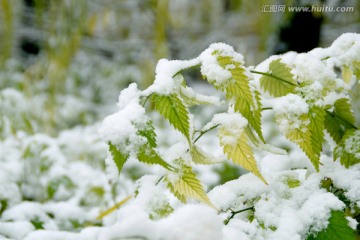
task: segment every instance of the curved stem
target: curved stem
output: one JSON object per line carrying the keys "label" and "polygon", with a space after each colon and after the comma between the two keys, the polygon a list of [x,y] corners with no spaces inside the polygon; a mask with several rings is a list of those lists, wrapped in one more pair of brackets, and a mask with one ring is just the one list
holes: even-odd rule
{"label": "curved stem", "polygon": [[293,83],[288,81],[289,80],[284,79],[270,73],[261,72],[253,70],[250,70],[250,72],[257,74],[259,74],[274,78],[279,80],[283,82],[293,86],[297,86],[297,85]]}
{"label": "curved stem", "polygon": [[235,215],[245,211],[252,210],[254,210],[254,207],[250,207],[248,208],[242,209],[237,211],[233,211],[231,210],[232,215],[225,220],[224,223],[226,225],[228,224],[230,220],[234,218]]}
{"label": "curved stem", "polygon": [[143,104],[142,105],[144,108],[145,106],[145,105],[148,100],[154,93],[151,93],[151,94],[147,96]]}
{"label": "curved stem", "polygon": [[220,125],[221,124],[216,124],[218,125],[215,125],[208,129],[204,131],[200,131],[200,133],[198,137],[194,140],[193,144],[194,144],[206,133],[212,130]]}

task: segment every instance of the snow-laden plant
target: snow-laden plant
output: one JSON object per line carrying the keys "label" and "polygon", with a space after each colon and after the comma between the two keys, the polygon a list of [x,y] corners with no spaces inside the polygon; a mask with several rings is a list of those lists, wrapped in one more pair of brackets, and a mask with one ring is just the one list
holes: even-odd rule
{"label": "snow-laden plant", "polygon": [[[155,82],[142,92],[134,83],[120,93],[118,104],[119,111],[104,119],[100,132],[109,146],[107,163],[111,166],[115,166],[119,174],[126,162],[138,160],[143,163],[160,165],[163,169],[155,180],[147,179],[156,193],[157,185],[164,184],[183,204],[192,198],[203,202],[218,210],[227,225],[237,218],[242,219],[242,226],[251,225],[263,230],[255,233],[245,227],[238,230],[249,238],[290,239],[355,239],[354,231],[348,225],[348,219],[356,226],[355,218],[359,218],[360,194],[353,192],[360,191],[351,181],[360,182],[358,177],[360,157],[360,132],[352,110],[351,87],[358,84],[360,77],[360,34],[344,34],[335,41],[331,47],[300,54],[294,52],[271,57],[255,68],[246,66],[243,56],[224,43],[214,43],[193,60],[160,60],[156,68]],[[229,160],[250,172],[237,180],[238,187],[227,184],[215,187],[208,196],[193,167],[199,165],[217,164]],[[161,128],[155,129],[152,119],[145,109],[153,106],[181,135],[166,153],[158,147],[156,132],[162,132]],[[223,94],[224,98],[199,94],[187,85],[182,73],[190,68],[199,68],[204,79]],[[266,156],[274,158],[294,157],[289,149],[282,149],[275,140],[279,137],[279,133],[306,155],[300,155],[302,163],[297,166],[288,161],[284,161],[289,166],[272,171],[271,164]],[[285,231],[283,223],[289,215],[265,216],[270,210],[263,206],[281,207],[280,203],[292,205],[297,204],[299,217],[302,224]],[[190,108],[202,104],[226,106],[227,111],[215,114],[210,122],[197,129],[194,123],[197,117]],[[199,140],[207,137],[207,133],[217,128],[217,139],[223,154],[220,158],[200,144]],[[173,210],[168,201],[160,201],[158,193],[150,218],[156,214],[160,217],[168,216]],[[263,127],[274,123],[278,126],[278,132],[265,138]],[[140,181],[136,196],[140,196],[145,190],[146,178]],[[264,112],[272,112],[275,118],[263,118]],[[349,175],[340,180],[336,171]]]}

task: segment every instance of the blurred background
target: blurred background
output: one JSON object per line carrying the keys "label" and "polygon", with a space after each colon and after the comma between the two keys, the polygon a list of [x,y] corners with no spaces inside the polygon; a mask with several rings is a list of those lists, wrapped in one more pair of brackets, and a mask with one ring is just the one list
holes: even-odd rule
{"label": "blurred background", "polygon": [[[34,130],[56,134],[59,130],[81,124],[86,124],[102,118],[111,110],[107,107],[114,104],[120,90],[132,82],[137,82],[142,89],[150,85],[154,78],[154,71],[158,58],[178,59],[189,59],[195,57],[212,42],[226,42],[244,55],[248,65],[255,65],[271,55],[293,50],[300,52],[305,52],[317,46],[327,46],[343,32],[360,32],[360,0],[330,0],[326,1],[276,0],[249,1],[241,0],[90,0],[0,0],[0,89],[13,88],[20,92],[22,96],[32,102],[31,111],[23,116],[29,120],[22,128],[30,127]],[[289,7],[313,7],[311,12],[289,9]],[[329,11],[326,7],[342,7],[341,11]]]}

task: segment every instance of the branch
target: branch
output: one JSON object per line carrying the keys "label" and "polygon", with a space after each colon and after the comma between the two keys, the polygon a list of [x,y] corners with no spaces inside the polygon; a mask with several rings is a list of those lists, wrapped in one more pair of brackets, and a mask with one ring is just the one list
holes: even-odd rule
{"label": "branch", "polygon": [[215,125],[208,129],[204,131],[199,131],[200,133],[198,137],[194,140],[193,144],[194,144],[206,133],[214,129],[220,125],[221,124],[216,124],[218,125]]}
{"label": "branch", "polygon": [[274,78],[279,80],[283,82],[293,86],[297,86],[297,85],[291,82],[287,81],[287,80],[274,75],[270,73],[261,72],[253,70],[250,70],[250,72],[257,74],[259,74]]}
{"label": "branch", "polygon": [[245,211],[252,210],[254,210],[254,207],[250,207],[248,208],[242,209],[237,211],[233,211],[231,210],[232,215],[225,220],[224,219],[224,224],[227,225],[231,219],[233,219],[235,215]]}

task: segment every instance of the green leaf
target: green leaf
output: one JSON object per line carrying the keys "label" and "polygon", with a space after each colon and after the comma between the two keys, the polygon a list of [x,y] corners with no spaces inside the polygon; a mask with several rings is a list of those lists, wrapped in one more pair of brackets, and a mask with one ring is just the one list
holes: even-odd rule
{"label": "green leaf", "polygon": [[203,164],[207,165],[208,164],[213,164],[218,162],[211,158],[213,158],[213,157],[205,152],[200,148],[194,145],[190,148],[190,153],[192,157],[193,162],[197,164]]}
{"label": "green leaf", "polygon": [[350,100],[347,98],[343,98],[336,100],[334,104],[335,109],[334,112],[339,121],[347,128],[355,128],[354,123],[355,125],[355,118],[352,111],[351,112],[351,107]]}
{"label": "green leaf", "polygon": [[[312,137],[312,131],[317,131],[315,127],[316,126],[318,125],[315,120],[313,124],[314,129],[310,131],[310,127],[309,127],[304,124],[300,124],[302,125],[298,128],[292,129],[286,132],[285,135],[287,138],[296,144],[302,149],[313,164],[316,170],[319,171],[319,162],[320,164],[319,154],[315,152],[314,148],[313,147],[313,141],[314,141],[321,138],[320,133],[318,133],[318,136]],[[298,118],[302,120],[302,122],[306,122],[310,120],[306,114],[302,114],[302,115]],[[310,125],[311,125],[311,121],[310,121]]]}
{"label": "green leaf", "polygon": [[138,130],[137,134],[146,138],[150,146],[150,147],[155,148],[157,147],[156,140],[156,135],[155,130],[154,128],[151,120],[149,120],[144,128]]}
{"label": "green leaf", "polygon": [[327,131],[336,143],[339,144],[341,141],[344,131],[341,126],[341,125],[337,120],[337,119],[334,114],[333,114],[328,111],[326,111],[325,120],[325,127]]}
{"label": "green leaf", "polygon": [[351,106],[348,98],[342,98],[335,101],[334,106],[334,110],[335,111],[331,112],[328,110],[326,110],[325,122],[325,127],[326,129],[337,144],[339,144],[345,132],[345,130],[350,129],[356,129],[355,122],[355,118],[351,109]]}
{"label": "green leaf", "polygon": [[173,169],[172,168],[168,163],[164,161],[156,151],[155,149],[151,148],[150,144],[145,144],[147,145],[142,146],[139,151],[137,156],[139,161],[148,164],[156,164],[160,165],[169,170]]}
{"label": "green leaf", "polygon": [[311,137],[311,142],[314,156],[312,162],[316,169],[319,169],[320,157],[320,153],[321,153],[324,140],[325,116],[325,111],[321,108],[317,107],[313,107],[309,110],[309,114],[310,122],[309,126]]}
{"label": "green leaf", "polygon": [[189,143],[191,142],[190,140],[189,113],[188,109],[184,104],[180,98],[174,94],[168,95],[162,95],[154,94],[155,109],[162,115],[167,119],[168,119],[170,123],[186,137]]}
{"label": "green leaf", "polygon": [[331,216],[329,219],[329,223],[326,229],[320,232],[315,235],[311,235],[307,237],[307,240],[356,240],[356,234],[354,230],[348,225],[348,222],[343,212],[341,211],[333,211],[331,212]]}
{"label": "green leaf", "polygon": [[[185,203],[188,198],[192,198],[208,204],[209,206],[213,206],[206,193],[201,183],[197,178],[191,167],[184,164],[182,164],[181,168],[178,172],[177,179],[173,180],[171,179],[174,178],[168,175],[165,179],[168,184],[167,186],[174,195],[181,201]],[[174,172],[169,174],[175,174]]]}
{"label": "green leaf", "polygon": [[350,165],[351,166],[360,162],[360,130],[356,130],[352,129],[346,131],[342,139],[340,144],[334,149],[334,160],[335,160],[340,157],[340,163],[346,167],[347,169]]}
{"label": "green leaf", "polygon": [[235,163],[241,166],[247,170],[251,172],[258,177],[266,184],[266,181],[261,174],[257,166],[257,164],[253,154],[252,149],[248,143],[248,137],[244,131],[237,139],[235,144],[230,144],[227,142],[229,135],[228,129],[221,128],[219,131],[220,144],[223,148],[224,153]]}
{"label": "green leaf", "polygon": [[297,84],[293,78],[293,74],[291,73],[291,69],[285,64],[281,62],[281,59],[276,59],[270,63],[269,68],[269,72],[261,77],[260,82],[260,86],[271,95],[275,97],[279,97],[287,95],[289,93],[293,93],[295,88]]}
{"label": "green leaf", "polygon": [[116,147],[116,146],[109,142],[109,150],[110,152],[114,162],[117,167],[119,174],[120,174],[123,167],[123,166],[127,160],[129,156],[128,154],[124,154],[119,151]]}
{"label": "green leaf", "polygon": [[233,61],[231,57],[227,56],[219,56],[217,59],[221,67],[225,69],[229,66],[235,66],[227,70],[231,72],[232,78],[222,88],[223,92],[225,90],[227,100],[234,100],[235,104],[234,107],[235,111],[241,113],[248,121],[250,125],[256,132],[262,141],[265,142],[261,129],[261,100],[259,92],[255,90],[252,92],[250,88],[248,76],[245,73],[245,69],[237,62]]}
{"label": "green leaf", "polygon": [[360,80],[360,61],[355,61],[355,63],[354,61],[352,65],[353,67],[353,72],[356,77],[356,79]]}

